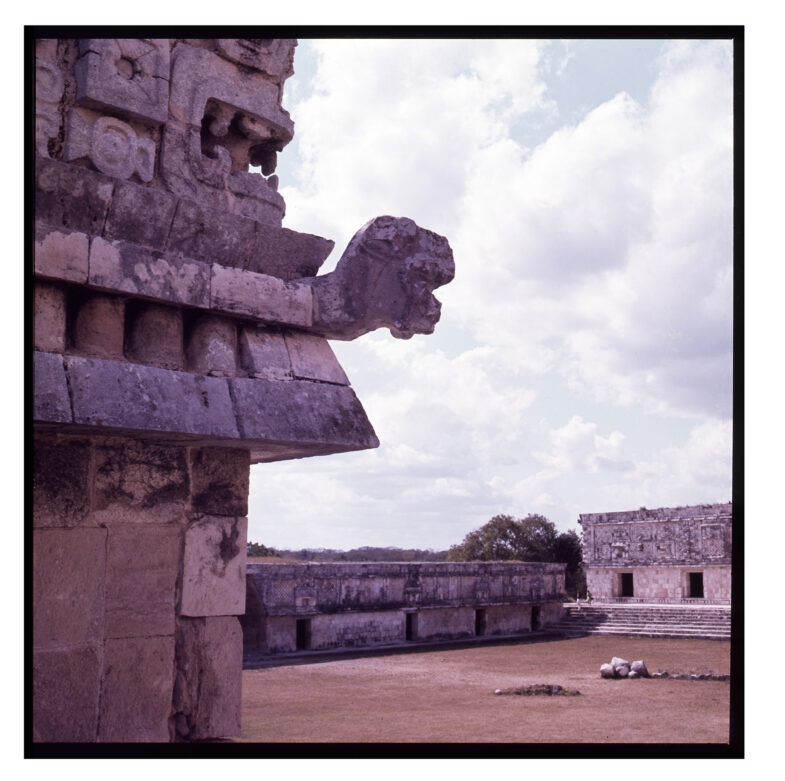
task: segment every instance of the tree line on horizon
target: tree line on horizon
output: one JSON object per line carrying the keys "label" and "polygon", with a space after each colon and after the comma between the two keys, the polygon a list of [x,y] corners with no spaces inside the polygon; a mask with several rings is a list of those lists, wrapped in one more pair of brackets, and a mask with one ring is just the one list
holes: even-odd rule
{"label": "tree line on horizon", "polygon": [[580,536],[573,530],[559,533],[554,524],[542,515],[530,514],[521,519],[505,514],[498,514],[481,527],[467,534],[461,543],[441,551],[426,549],[364,546],[346,551],[326,548],[292,550],[276,549],[254,542],[248,542],[247,553],[249,557],[269,557],[302,561],[390,562],[491,561],[560,562],[567,564],[565,575],[565,592],[572,598],[586,594],[586,583],[582,563]]}

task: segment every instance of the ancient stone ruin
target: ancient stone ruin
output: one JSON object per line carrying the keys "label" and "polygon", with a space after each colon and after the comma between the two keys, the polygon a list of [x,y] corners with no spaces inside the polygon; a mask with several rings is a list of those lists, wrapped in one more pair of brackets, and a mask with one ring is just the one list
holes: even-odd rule
{"label": "ancient stone ruin", "polygon": [[251,659],[257,655],[302,651],[404,644],[414,642],[502,635],[518,635],[546,628],[561,618],[566,564],[556,563],[490,562],[430,563],[356,563],[248,564],[246,612],[242,619],[246,655]]}
{"label": "ancient stone ruin", "polygon": [[34,270],[34,591],[33,728],[35,741],[166,741],[203,739],[238,734],[243,637],[238,619],[245,611],[246,519],[250,464],[377,447],[378,440],[327,339],[352,339],[380,326],[403,338],[432,331],[440,308],[430,291],[452,279],[454,267],[448,242],[407,219],[378,217],[357,232],[333,273],[316,277],[334,242],[283,228],[284,203],[277,191],[276,156],[293,137],[293,122],[280,104],[284,80],[291,74],[295,41],[259,39],[94,39],[36,39],[36,144]]}
{"label": "ancient stone ruin", "polygon": [[579,518],[583,533],[583,557],[588,589],[593,599],[629,602],[644,602],[653,601],[665,603],[729,604],[731,594],[732,503],[731,503],[620,512],[582,514]]}

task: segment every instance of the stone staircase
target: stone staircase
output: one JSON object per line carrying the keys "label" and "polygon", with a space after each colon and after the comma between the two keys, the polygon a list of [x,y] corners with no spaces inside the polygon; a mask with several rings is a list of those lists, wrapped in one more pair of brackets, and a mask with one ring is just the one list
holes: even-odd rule
{"label": "stone staircase", "polygon": [[597,635],[622,635],[647,637],[690,638],[729,640],[731,632],[731,614],[729,606],[708,605],[624,604],[594,602],[590,605],[565,604],[564,616],[558,624],[552,625],[548,628],[562,633],[569,638],[590,634]]}

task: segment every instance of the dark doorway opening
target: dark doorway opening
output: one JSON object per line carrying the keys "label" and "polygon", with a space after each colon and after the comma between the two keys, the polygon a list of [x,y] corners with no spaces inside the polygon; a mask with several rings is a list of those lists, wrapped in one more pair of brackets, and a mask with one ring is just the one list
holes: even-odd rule
{"label": "dark doorway opening", "polygon": [[703,574],[702,572],[691,572],[689,575],[689,598],[704,598]]}
{"label": "dark doorway opening", "polygon": [[486,613],[485,609],[475,609],[475,635],[480,636],[484,635],[486,631]]}
{"label": "dark doorway opening", "polygon": [[311,645],[311,619],[296,619],[296,650],[308,650]]}
{"label": "dark doorway opening", "polygon": [[620,573],[620,597],[633,597],[634,595],[633,573]]}
{"label": "dark doorway opening", "polygon": [[417,613],[406,613],[405,640],[410,641],[415,640],[417,636]]}
{"label": "dark doorway opening", "polygon": [[533,605],[531,613],[531,630],[535,631],[539,629],[541,625],[541,609],[540,605]]}

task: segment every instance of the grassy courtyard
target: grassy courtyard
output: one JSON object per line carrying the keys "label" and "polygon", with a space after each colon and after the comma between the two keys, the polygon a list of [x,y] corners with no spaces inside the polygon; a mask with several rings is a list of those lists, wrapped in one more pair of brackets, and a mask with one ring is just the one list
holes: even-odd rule
{"label": "grassy courtyard", "polygon": [[[646,661],[649,671],[729,673],[730,642],[677,639],[596,637],[346,659],[244,671],[243,676],[243,730],[239,742],[338,742],[687,743],[728,743],[730,685],[726,682],[655,679],[601,680],[599,666],[615,656]],[[494,690],[540,683],[556,684],[581,691],[578,697],[494,696]]]}

